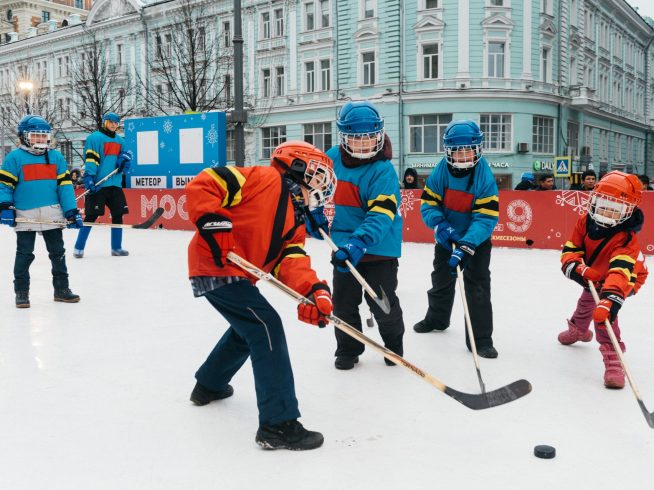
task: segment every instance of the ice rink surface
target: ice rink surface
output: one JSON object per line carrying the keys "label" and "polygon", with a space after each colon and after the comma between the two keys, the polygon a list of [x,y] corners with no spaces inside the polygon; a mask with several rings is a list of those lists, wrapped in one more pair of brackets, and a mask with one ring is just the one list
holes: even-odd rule
{"label": "ice rink surface", "polygon": [[[654,456],[654,431],[648,427],[629,388],[611,392],[602,385],[603,364],[596,342],[564,348],[555,340],[573,309],[581,289],[560,273],[557,251],[495,249],[491,260],[497,360],[479,360],[488,391],[525,377],[533,384],[533,393],[510,404],[478,412],[469,410],[401,367],[386,367],[380,354],[368,349],[354,370],[344,372],[333,369],[334,336],[332,327],[320,329],[296,321],[296,305],[266,283],[259,286],[284,319],[304,426],[325,434],[324,447],[308,452],[265,451],[256,446],[257,413],[252,373],[248,362],[232,381],[235,396],[200,408],[188,400],[195,381],[194,373],[226,328],[226,322],[204,299],[194,299],[186,275],[186,252],[190,232],[126,230],[124,244],[130,257],[110,257],[109,230],[94,228],[83,260],[71,258],[76,231],[64,231],[72,290],[83,298],[79,304],[53,303],[48,257],[41,237],[37,238],[37,258],[32,266],[31,309],[15,309],[12,272],[15,249],[14,231],[0,228],[0,488],[4,490],[33,489],[453,489],[650,488]],[[421,244],[404,244],[398,291],[405,315],[405,359],[459,391],[480,392],[471,356],[465,348],[462,303],[457,295],[450,330],[418,335],[411,328],[425,314],[433,247]],[[627,358],[649,411],[654,411],[654,277],[638,296],[628,299],[620,315]],[[328,245],[312,240],[306,246],[321,277],[331,280]],[[557,458],[545,461],[532,456],[536,444],[555,445]],[[379,342],[378,330],[364,326],[364,333]]]}

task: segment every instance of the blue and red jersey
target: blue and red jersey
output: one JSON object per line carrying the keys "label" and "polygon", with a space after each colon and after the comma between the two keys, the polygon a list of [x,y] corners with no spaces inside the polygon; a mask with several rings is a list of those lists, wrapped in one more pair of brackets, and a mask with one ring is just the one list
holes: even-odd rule
{"label": "blue and red jersey", "polygon": [[[84,148],[85,168],[85,173],[94,177],[95,182],[98,182],[110,173],[116,168],[116,161],[119,154],[123,151],[125,142],[123,137],[117,134],[111,136],[105,132],[101,131],[94,131],[86,140]],[[122,174],[115,174],[102,184],[99,187],[122,187]]]}

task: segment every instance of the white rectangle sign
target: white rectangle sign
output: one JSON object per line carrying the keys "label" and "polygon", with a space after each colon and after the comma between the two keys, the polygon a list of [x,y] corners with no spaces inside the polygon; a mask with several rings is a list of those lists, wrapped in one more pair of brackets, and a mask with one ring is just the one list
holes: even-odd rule
{"label": "white rectangle sign", "polygon": [[131,188],[166,188],[166,176],[131,176]]}
{"label": "white rectangle sign", "polygon": [[172,186],[174,188],[183,188],[195,177],[193,176],[173,176],[172,179],[173,179]]}
{"label": "white rectangle sign", "polygon": [[203,156],[203,130],[202,126],[197,128],[187,128],[179,130],[179,140],[180,164],[200,164],[204,163]]}
{"label": "white rectangle sign", "polygon": [[158,131],[143,131],[137,133],[137,151],[138,159],[137,163],[140,165],[159,165],[159,152]]}

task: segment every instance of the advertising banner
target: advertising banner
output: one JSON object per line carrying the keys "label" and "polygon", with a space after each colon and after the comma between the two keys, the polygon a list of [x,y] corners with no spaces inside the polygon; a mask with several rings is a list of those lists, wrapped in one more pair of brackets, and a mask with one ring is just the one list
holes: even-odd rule
{"label": "advertising banner", "polygon": [[226,164],[226,117],[224,112],[210,112],[205,113],[130,119],[125,119],[125,138],[127,148],[131,150],[135,157],[126,182],[128,188],[183,189],[190,179],[206,167]]}

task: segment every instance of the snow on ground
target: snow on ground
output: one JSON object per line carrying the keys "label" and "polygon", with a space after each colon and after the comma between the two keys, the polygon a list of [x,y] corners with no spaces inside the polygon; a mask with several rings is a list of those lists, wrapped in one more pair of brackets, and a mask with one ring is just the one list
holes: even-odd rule
{"label": "snow on ground", "polygon": [[[53,303],[47,254],[40,236],[32,272],[31,310],[14,309],[12,276],[15,236],[4,227],[0,231],[0,398],[0,489],[356,489],[581,488],[606,489],[648,486],[654,454],[654,431],[647,426],[630,389],[610,392],[602,387],[603,366],[596,343],[563,348],[555,339],[573,308],[580,288],[560,274],[557,251],[494,249],[492,262],[495,344],[501,354],[497,360],[480,359],[483,378],[489,391],[524,377],[535,387],[530,395],[507,405],[475,413],[449,398],[402,367],[386,367],[380,355],[368,348],[355,370],[344,372],[333,369],[334,338],[332,328],[321,329],[298,323],[294,304],[267,284],[259,285],[285,321],[304,426],[325,433],[324,447],[309,452],[263,451],[254,444],[257,416],[252,374],[248,363],[234,379],[235,396],[201,408],[188,401],[196,370],[225,329],[225,322],[204,299],[194,299],[186,277],[186,247],[191,235],[187,232],[127,230],[124,242],[131,255],[123,259],[109,256],[109,230],[94,228],[83,261],[70,257],[76,232],[65,232],[72,289],[83,297],[79,304]],[[406,316],[405,359],[459,391],[480,392],[472,360],[465,347],[463,315],[458,296],[449,331],[418,335],[410,327],[424,316],[433,248],[423,244],[405,244],[400,266],[399,295]],[[629,299],[621,315],[628,361],[648,408],[654,411],[654,345],[651,341],[654,287],[649,283],[638,296]],[[307,247],[321,276],[330,278],[328,245],[312,240]],[[531,454],[536,444],[551,444],[558,450],[555,460],[539,460]],[[377,330],[363,327],[372,339],[380,341]]]}

